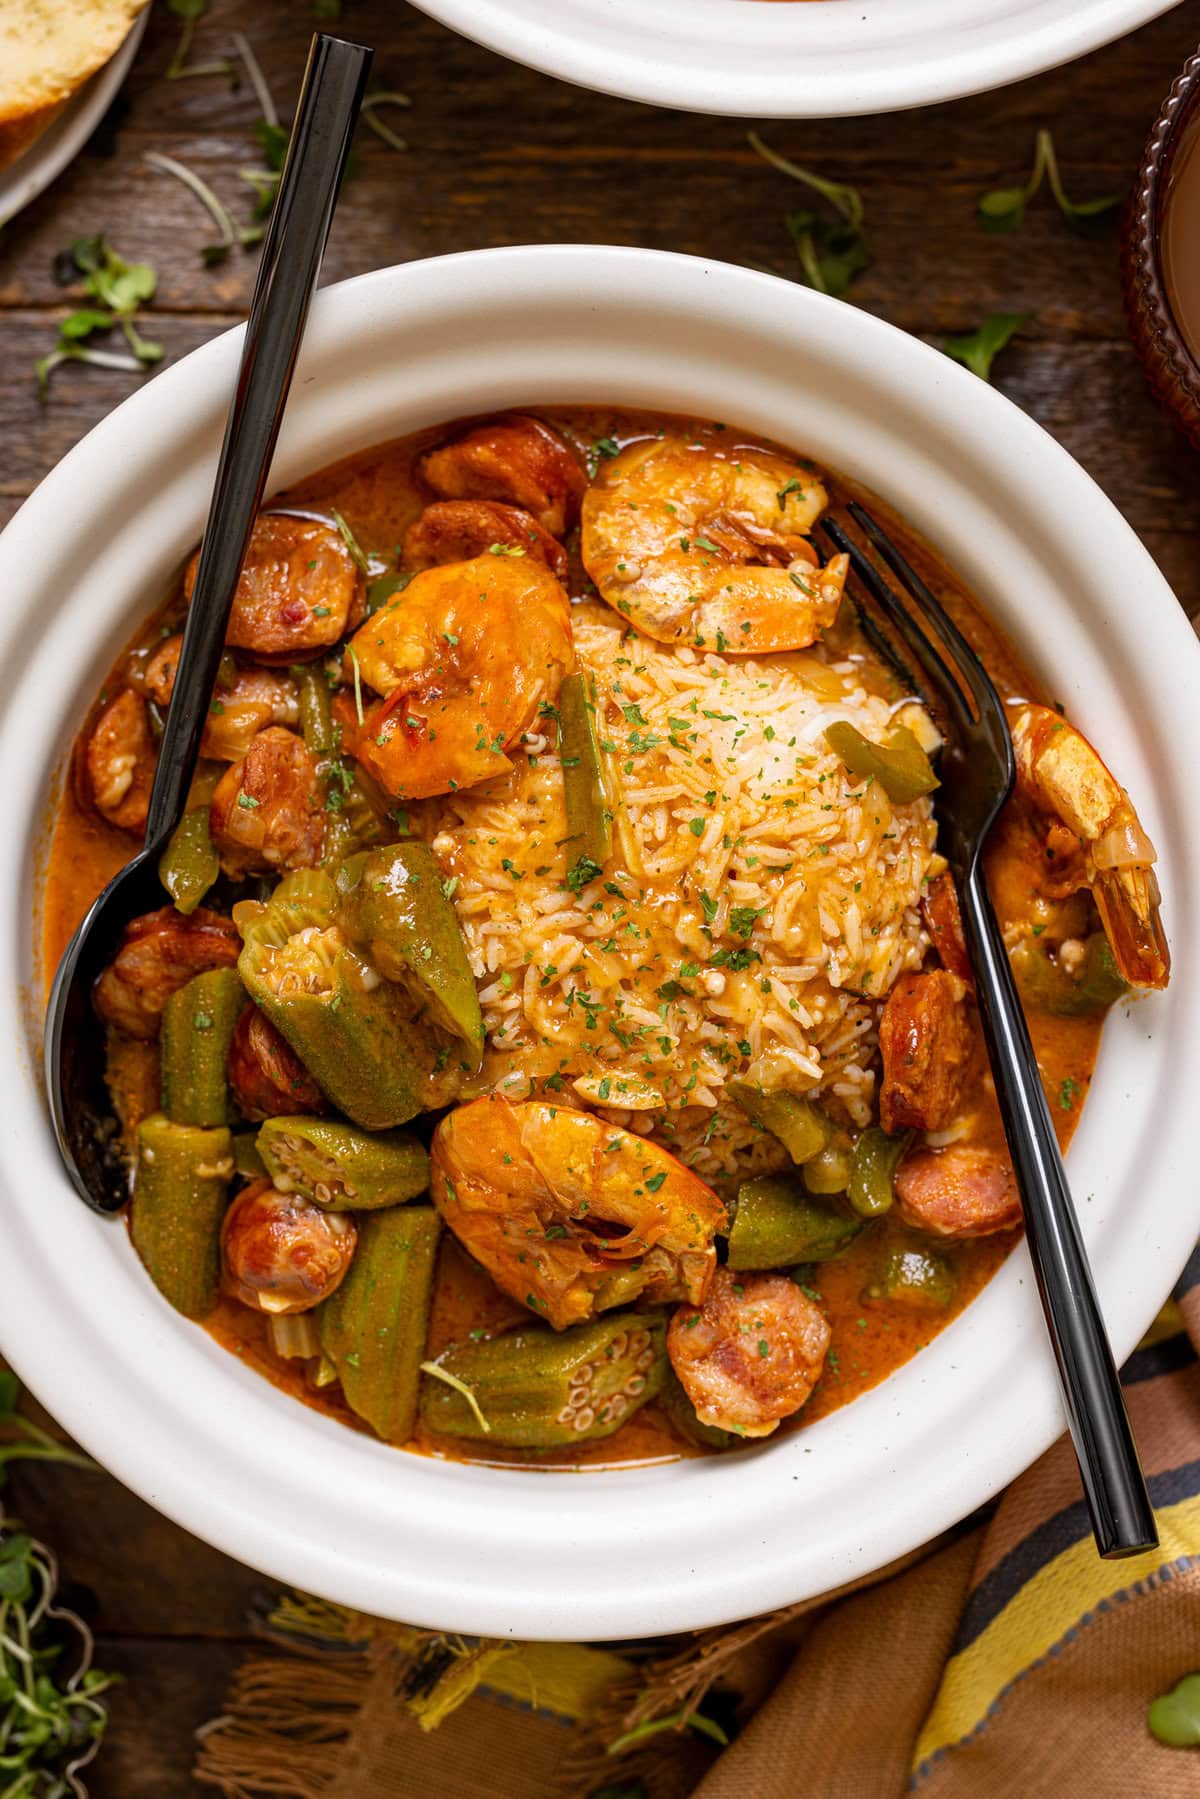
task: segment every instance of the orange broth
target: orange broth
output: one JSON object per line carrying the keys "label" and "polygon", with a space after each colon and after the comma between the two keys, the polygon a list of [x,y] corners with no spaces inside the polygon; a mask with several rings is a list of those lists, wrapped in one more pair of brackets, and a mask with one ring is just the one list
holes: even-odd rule
{"label": "orange broth", "polygon": [[[836,1260],[811,1267],[804,1286],[820,1301],[832,1327],[832,1347],[811,1400],[783,1429],[799,1429],[856,1398],[908,1361],[973,1300],[1009,1254],[1020,1232],[936,1245],[958,1276],[954,1300],[944,1312],[919,1311],[862,1297],[890,1246],[914,1240],[905,1227],[887,1218],[863,1231]],[[336,507],[366,550],[392,555],[426,502],[413,467],[418,454],[446,432],[441,426],[355,455],[302,481],[278,498],[292,505]],[[102,821],[79,796],[78,782],[68,778],[55,817],[41,900],[42,962],[47,986],[72,931],[97,892],[138,847],[134,839]],[[831,504],[864,497],[953,614],[1007,701],[1046,699],[1011,645],[923,541],[878,498],[827,474]],[[486,1450],[428,1434],[421,1425],[409,1449],[458,1459],[522,1464],[537,1468],[611,1466],[702,1453],[683,1440],[656,1405],[635,1413],[611,1439],[556,1451]],[[529,1318],[525,1308],[505,1297],[447,1232],[441,1246],[428,1341],[430,1357],[475,1329],[494,1330]],[[1065,1149],[1078,1121],[1097,1055],[1102,1019],[1052,1016],[1034,1012],[1029,1021],[1060,1143]],[[353,1427],[363,1429],[335,1388],[315,1392],[297,1365],[281,1362],[269,1349],[266,1317],[226,1298],[206,1325],[216,1340],[295,1398]],[[584,447],[605,439],[621,444],[683,424],[702,441],[727,428],[658,414],[567,407],[541,409],[540,415]],[[1002,927],[1021,922],[1027,850],[1020,801],[1013,801],[995,832],[988,859],[989,878]],[[972,1141],[1003,1143],[983,1050],[978,1047],[963,1104],[980,1103],[990,1122]],[[177,625],[183,605],[178,585],[138,634],[112,673],[116,677],[130,652],[159,640],[166,619]],[[570,543],[570,595],[582,598],[585,581],[576,546]]]}

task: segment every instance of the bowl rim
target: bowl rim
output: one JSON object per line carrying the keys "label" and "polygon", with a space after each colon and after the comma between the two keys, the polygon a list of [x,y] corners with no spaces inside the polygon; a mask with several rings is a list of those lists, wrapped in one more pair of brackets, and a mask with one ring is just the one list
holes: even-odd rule
{"label": "bowl rim", "polygon": [[[576,1477],[483,1469],[398,1454],[296,1404],[172,1313],[151,1289],[123,1236],[81,1208],[56,1166],[33,1067],[17,1060],[0,1148],[0,1255],[12,1275],[0,1343],[21,1377],[97,1460],[176,1522],[275,1579],[405,1622],[498,1636],[595,1640],[703,1627],[829,1591],[914,1549],[988,1499],[1060,1435],[1063,1419],[1024,1247],[930,1347],[880,1386],[796,1436],[740,1455]],[[277,486],[319,465],[335,402],[365,418],[384,384],[380,356],[401,341],[412,353],[391,378],[402,384],[493,381],[476,412],[501,403],[551,404],[522,370],[585,366],[596,397],[621,403],[615,369],[642,357],[628,383],[656,384],[675,355],[705,409],[762,430],[749,404],[775,418],[801,396],[823,431],[863,432],[853,406],[866,407],[877,461],[904,453],[891,497],[926,534],[948,494],[967,505],[966,467],[978,462],[982,486],[947,549],[972,585],[988,539],[974,535],[994,512],[1015,591],[1044,560],[1062,618],[1042,591],[1023,601],[1042,634],[1065,631],[1075,657],[1061,690],[1076,715],[1095,682],[1156,833],[1171,820],[1164,882],[1178,946],[1174,987],[1108,1024],[1118,1042],[1097,1071],[1097,1103],[1084,1114],[1071,1166],[1097,1180],[1096,1204],[1080,1210],[1118,1357],[1134,1347],[1200,1233],[1186,1104],[1159,1121],[1155,1085],[1200,1081],[1200,1002],[1189,944],[1200,931],[1200,852],[1182,828],[1191,794],[1182,770],[1200,761],[1200,715],[1192,704],[1200,649],[1167,585],[1127,523],[1068,454],[1013,404],[928,346],[868,314],[768,275],[668,253],[578,245],[474,251],[362,275],[317,296],[276,463]],[[237,326],[167,368],[91,431],[50,474],[0,537],[0,664],[19,673],[0,721],[0,753],[31,782],[12,781],[14,834],[36,837],[51,751],[77,722],[94,673],[146,606],[131,596],[152,539],[163,570],[182,558],[206,494],[242,336]],[[10,959],[0,987],[0,1030],[20,1041],[31,951],[32,857],[23,854],[0,887],[0,941]],[[1164,1197],[1145,1213],[1101,1186],[1109,1165]],[[625,1529],[620,1572],[593,1550],[616,1503]],[[111,516],[109,498],[150,479],[154,504]],[[64,597],[86,576],[91,613],[86,631]],[[826,1470],[834,1470],[838,1502],[814,1516]],[[736,1507],[743,1554],[730,1557],[725,1522]],[[795,398],[780,397],[779,356],[794,372]],[[949,1381],[958,1360],[975,1358],[976,1379]],[[835,400],[817,406],[818,383],[838,377]],[[746,405],[712,410],[740,382]],[[31,647],[28,615],[43,615],[42,637]],[[1137,610],[1099,604],[1135,591]],[[1091,635],[1115,645],[1111,669]],[[1073,583],[1092,596],[1083,621]],[[36,1206],[20,1197],[38,1172]],[[822,453],[797,424],[794,441]]]}
{"label": "bowl rim", "polygon": [[[415,0],[421,9],[466,37],[512,59],[576,85],[654,105],[713,114],[768,118],[824,118],[896,111],[985,92],[1049,70],[1111,42],[1171,9],[1181,0],[853,0],[828,0],[828,4],[733,5],[731,0],[657,0],[649,10],[638,0],[563,0],[552,9],[541,0]],[[729,23],[737,17],[738,42],[729,42]]]}

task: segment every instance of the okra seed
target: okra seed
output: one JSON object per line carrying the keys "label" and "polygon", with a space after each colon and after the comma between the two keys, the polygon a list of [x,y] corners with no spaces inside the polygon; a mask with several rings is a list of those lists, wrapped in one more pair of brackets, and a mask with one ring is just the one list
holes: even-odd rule
{"label": "okra seed", "polygon": [[595,1412],[593,1408],[587,1407],[576,1413],[572,1421],[572,1428],[578,1433],[585,1431],[595,1422]]}
{"label": "okra seed", "polygon": [[556,1422],[565,1425],[569,1425],[573,1423],[576,1415],[575,1410],[570,1403],[562,1408],[556,1417]]}
{"label": "okra seed", "polygon": [[654,1351],[648,1348],[636,1358],[636,1368],[642,1372],[648,1371],[655,1361]]}
{"label": "okra seed", "polygon": [[623,1391],[628,1397],[635,1397],[645,1390],[646,1380],[642,1374],[634,1374],[625,1384]]}
{"label": "okra seed", "polygon": [[624,1355],[628,1346],[629,1338],[628,1332],[621,1330],[612,1339],[608,1353],[615,1358]]}
{"label": "okra seed", "polygon": [[618,1393],[612,1397],[609,1403],[611,1415],[615,1420],[623,1416],[628,1406],[628,1401],[623,1393]]}
{"label": "okra seed", "polygon": [[650,1334],[644,1330],[638,1330],[630,1334],[628,1347],[631,1354],[635,1357],[650,1347]]}
{"label": "okra seed", "polygon": [[567,1403],[574,1407],[587,1403],[591,1395],[591,1390],[589,1384],[579,1387],[573,1387],[568,1390]]}

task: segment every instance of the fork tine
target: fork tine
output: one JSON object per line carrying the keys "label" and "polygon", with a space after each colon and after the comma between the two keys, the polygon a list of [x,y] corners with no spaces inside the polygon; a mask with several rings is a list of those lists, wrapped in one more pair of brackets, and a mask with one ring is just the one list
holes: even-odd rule
{"label": "fork tine", "polygon": [[848,555],[855,574],[894,626],[923,672],[935,696],[949,715],[955,730],[961,733],[969,730],[975,721],[961,689],[953,678],[943,659],[858,544],[848,536],[836,521],[826,518],[821,521],[820,528],[840,552]]}
{"label": "fork tine", "polygon": [[858,501],[850,501],[847,510],[866,535],[905,589],[920,605],[950,654],[982,717],[988,713],[1007,727],[1002,705],[994,686],[979,657],[927,585],[916,572],[890,537]]}
{"label": "fork tine", "polygon": [[[872,614],[851,595],[860,628],[867,640],[882,660],[902,682],[910,684],[927,705],[929,698],[924,680],[901,655],[892,639],[883,631]],[[822,525],[835,548],[842,550],[854,560],[856,548],[836,526],[830,528],[830,521],[822,521]]]}

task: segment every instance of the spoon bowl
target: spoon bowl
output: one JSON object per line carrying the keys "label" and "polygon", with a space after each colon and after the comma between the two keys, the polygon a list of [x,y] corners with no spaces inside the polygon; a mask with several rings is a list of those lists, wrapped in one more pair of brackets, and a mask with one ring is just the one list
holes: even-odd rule
{"label": "spoon bowl", "polygon": [[128,920],[165,902],[156,864],[167,838],[149,843],[115,875],[85,914],[56,972],[45,1023],[45,1054],[51,1121],[67,1171],[82,1201],[103,1215],[120,1211],[130,1197],[127,1160],[121,1155],[105,1073],[101,1029],[92,1004],[93,985],[115,952]]}
{"label": "spoon bowl", "polygon": [[157,760],[143,849],[111,881],[79,924],[56,973],[44,1033],[44,1065],[51,1120],[65,1166],[81,1199],[99,1213],[119,1211],[128,1198],[128,1170],[119,1154],[117,1126],[106,1084],[104,1035],[92,1006],[92,989],[131,918],[165,903],[156,865],[185,809],[239,578],[267,477],[371,61],[370,49],[319,33],[313,40],[278,194],[263,249],[171,699]]}

